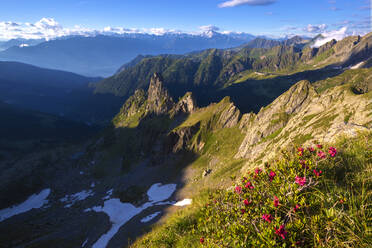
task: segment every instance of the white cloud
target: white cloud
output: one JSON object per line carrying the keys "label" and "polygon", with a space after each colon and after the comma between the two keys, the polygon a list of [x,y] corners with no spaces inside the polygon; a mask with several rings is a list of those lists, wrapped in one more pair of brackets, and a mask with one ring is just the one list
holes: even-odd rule
{"label": "white cloud", "polygon": [[250,5],[254,6],[263,5],[267,5],[275,3],[278,0],[228,0],[230,1],[226,1],[218,5],[220,8],[233,7],[241,5]]}
{"label": "white cloud", "polygon": [[305,28],[305,32],[306,31],[310,33],[319,33],[324,32],[327,28],[328,26],[326,24],[314,25],[310,24]]}
{"label": "white cloud", "polygon": [[199,28],[202,32],[215,31],[215,32],[220,30],[220,28],[216,26],[212,25],[207,25],[203,26],[200,26]]}
{"label": "white cloud", "polygon": [[348,33],[348,29],[347,27],[343,27],[339,30],[336,30],[323,33],[322,32],[322,37],[324,38],[317,39],[313,46],[314,47],[319,47],[330,41],[334,39],[337,40],[341,40],[351,34]]}
{"label": "white cloud", "polygon": [[141,29],[118,27],[106,27],[101,30],[86,28],[76,25],[72,28],[66,28],[59,24],[55,19],[51,18],[42,18],[41,20],[35,23],[31,23],[27,22],[23,23],[7,22],[0,22],[0,40],[5,40],[21,38],[28,39],[44,39],[48,40],[56,38],[70,35],[93,36],[100,34],[107,35],[111,35],[116,34],[120,35],[125,34],[133,34],[144,33],[156,35],[162,35],[168,33],[179,33],[181,32],[172,29],[158,28]]}

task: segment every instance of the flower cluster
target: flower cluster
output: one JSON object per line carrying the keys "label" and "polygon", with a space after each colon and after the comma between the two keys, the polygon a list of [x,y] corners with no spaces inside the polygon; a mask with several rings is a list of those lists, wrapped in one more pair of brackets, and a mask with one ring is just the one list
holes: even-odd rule
{"label": "flower cluster", "polygon": [[304,186],[306,183],[306,177],[300,177],[296,176],[295,181],[295,182],[301,186]]}
{"label": "flower cluster", "polygon": [[275,233],[283,239],[285,239],[287,234],[287,230],[286,232],[285,227],[286,226],[282,225],[278,228],[280,229],[275,228]]}
{"label": "flower cluster", "polygon": [[277,174],[273,171],[272,170],[269,174],[269,180],[271,183],[274,179],[276,175]]}
{"label": "flower cluster", "polygon": [[279,200],[277,196],[274,196],[274,200],[273,203],[275,207],[278,207],[280,203],[279,204]]}
{"label": "flower cluster", "polygon": [[263,214],[262,217],[262,219],[268,222],[268,223],[272,223],[270,222],[274,219],[273,218],[270,214]]}
{"label": "flower cluster", "polygon": [[[202,213],[206,217],[197,225],[202,231],[203,238],[199,239],[201,244],[213,247],[241,247],[244,242],[251,242],[242,246],[246,247],[296,247],[303,242],[304,227],[309,220],[306,215],[313,207],[308,199],[308,191],[313,190],[322,178],[323,172],[319,164],[327,162],[327,155],[323,150],[323,145],[318,144],[314,147],[309,147],[305,149],[301,147],[297,148],[295,159],[290,161],[285,159],[274,164],[266,163],[263,168],[257,168],[242,178],[241,182],[235,185],[234,189],[227,192],[222,190],[212,195],[210,204],[206,205]],[[334,158],[337,154],[336,148],[330,147],[328,151],[329,158]],[[245,239],[248,234],[249,240]]]}
{"label": "flower cluster", "polygon": [[250,181],[248,181],[245,185],[244,187],[248,189],[254,189],[254,187]]}
{"label": "flower cluster", "polygon": [[332,147],[330,147],[328,153],[329,153],[331,157],[335,157],[337,153],[337,152],[336,148]]}

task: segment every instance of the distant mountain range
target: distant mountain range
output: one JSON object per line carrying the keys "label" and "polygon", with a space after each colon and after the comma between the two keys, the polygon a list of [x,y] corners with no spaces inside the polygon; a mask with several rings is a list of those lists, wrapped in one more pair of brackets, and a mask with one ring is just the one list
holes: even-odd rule
{"label": "distant mountain range", "polygon": [[13,39],[6,41],[0,41],[0,51],[2,51],[14,46],[23,47],[31,46],[36,45],[45,41],[45,39],[24,39],[20,38],[18,39]]}
{"label": "distant mountain range", "polygon": [[126,34],[120,35],[116,34],[91,36],[87,37],[81,36],[69,36],[49,41],[33,40],[14,40],[4,43],[0,43],[0,49],[6,49],[0,53],[0,60],[5,61],[15,61],[52,69],[57,69],[76,73],[88,76],[109,76],[116,72],[121,65],[130,61],[140,54],[145,55],[156,55],[169,53],[176,54],[183,54],[189,52],[211,48],[229,48],[239,46],[253,39],[253,35],[242,33],[235,33],[225,34],[212,31],[208,31],[198,35],[178,33],[167,33],[162,35],[142,34]]}

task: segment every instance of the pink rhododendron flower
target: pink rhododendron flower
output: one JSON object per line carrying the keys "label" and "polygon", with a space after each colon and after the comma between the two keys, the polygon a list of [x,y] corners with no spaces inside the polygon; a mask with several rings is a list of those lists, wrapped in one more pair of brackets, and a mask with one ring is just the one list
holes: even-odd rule
{"label": "pink rhododendron flower", "polygon": [[316,145],[318,149],[322,149],[323,147],[323,145],[319,144]]}
{"label": "pink rhododendron flower", "polygon": [[245,188],[252,189],[254,189],[254,187],[250,181],[249,180],[245,186]]}
{"label": "pink rhododendron flower", "polygon": [[235,192],[239,194],[242,192],[242,188],[240,186],[236,186],[235,188]]}
{"label": "pink rhododendron flower", "polygon": [[246,199],[242,202],[244,202],[245,206],[247,206],[251,204],[250,200],[249,202],[248,199]]}
{"label": "pink rhododendron flower", "polygon": [[298,205],[297,203],[296,205],[293,209],[294,212],[296,212],[300,207],[299,203]]}
{"label": "pink rhododendron flower", "polygon": [[295,182],[301,186],[305,185],[306,183],[306,177],[300,177],[296,176],[295,181]]}
{"label": "pink rhododendron flower", "polygon": [[283,239],[285,239],[287,234],[287,230],[286,232],[285,227],[286,226],[282,225],[278,228],[280,229],[275,228],[275,233],[281,237]]}
{"label": "pink rhododendron flower", "polygon": [[298,154],[299,156],[303,156],[304,150],[304,148],[300,147],[296,150],[298,150]]}
{"label": "pink rhododendron flower", "polygon": [[204,242],[204,237],[201,237],[200,239],[200,243],[203,244]]}
{"label": "pink rhododendron flower", "polygon": [[272,170],[269,174],[269,180],[271,183],[274,179],[276,175],[277,174],[273,171]]}
{"label": "pink rhododendron flower", "polygon": [[271,223],[272,219],[273,219],[271,215],[269,214],[264,214],[262,217],[262,219],[270,223]]}
{"label": "pink rhododendron flower", "polygon": [[331,157],[335,157],[337,153],[337,152],[336,148],[332,147],[330,147],[328,153],[329,153]]}
{"label": "pink rhododendron flower", "polygon": [[258,175],[263,171],[259,168],[258,168],[256,169],[255,170],[255,174]]}
{"label": "pink rhododendron flower", "polygon": [[310,152],[314,152],[316,150],[312,147],[308,147],[308,151]]}
{"label": "pink rhododendron flower", "polygon": [[273,202],[275,207],[278,207],[279,205],[279,201],[278,197],[274,196],[274,202]]}
{"label": "pink rhododendron flower", "polygon": [[326,154],[322,151],[318,151],[317,156],[322,159],[326,158]]}
{"label": "pink rhododendron flower", "polygon": [[314,169],[313,172],[317,178],[318,177],[322,174],[322,173],[321,169],[320,171],[316,171],[316,169]]}

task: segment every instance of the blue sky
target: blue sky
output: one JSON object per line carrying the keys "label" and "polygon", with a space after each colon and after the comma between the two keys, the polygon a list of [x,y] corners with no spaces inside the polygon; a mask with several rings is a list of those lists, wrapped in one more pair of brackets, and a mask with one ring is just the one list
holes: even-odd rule
{"label": "blue sky", "polygon": [[217,27],[222,31],[234,31],[251,33],[256,35],[263,34],[281,35],[288,34],[313,34],[338,29],[347,25],[349,32],[366,32],[370,30],[370,0],[186,0],[78,0],[66,0],[62,1],[50,0],[2,0],[0,15],[0,32],[2,24],[4,30],[7,23],[13,23],[20,24],[18,31],[22,30],[21,27],[26,23],[36,24],[41,18],[52,18],[62,28],[72,28],[77,25],[84,28],[101,30],[106,27],[118,27],[146,29],[155,28],[160,28],[185,31],[197,31],[200,26],[211,25]]}

